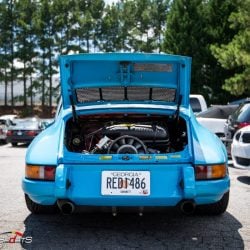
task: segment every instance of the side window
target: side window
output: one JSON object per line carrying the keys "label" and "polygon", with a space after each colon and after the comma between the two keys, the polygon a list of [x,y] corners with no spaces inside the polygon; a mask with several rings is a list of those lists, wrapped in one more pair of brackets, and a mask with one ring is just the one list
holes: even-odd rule
{"label": "side window", "polygon": [[44,130],[46,127],[46,126],[45,122],[41,122],[40,125],[40,129]]}
{"label": "side window", "polygon": [[193,111],[194,112],[200,112],[201,110],[201,106],[199,100],[196,98],[190,98],[190,104]]}

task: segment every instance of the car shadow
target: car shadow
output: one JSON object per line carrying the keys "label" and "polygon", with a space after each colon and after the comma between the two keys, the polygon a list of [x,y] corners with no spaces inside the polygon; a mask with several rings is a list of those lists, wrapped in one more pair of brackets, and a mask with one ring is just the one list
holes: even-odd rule
{"label": "car shadow", "polygon": [[250,176],[239,176],[238,175],[237,180],[243,183],[244,184],[250,185]]}
{"label": "car shadow", "polygon": [[174,249],[244,249],[244,243],[238,231],[242,226],[240,222],[229,213],[227,212],[220,216],[202,216],[198,215],[186,216],[179,213],[174,210],[170,210],[165,213],[148,213],[141,217],[136,214],[118,214],[115,218],[111,214],[103,213],[92,213],[76,214],[65,216],[60,214],[52,215],[29,215],[24,221],[26,229],[24,233],[24,237],[32,237],[32,243],[21,245],[25,249]]}
{"label": "car shadow", "polygon": [[20,143],[16,145],[11,145],[9,142],[8,147],[9,148],[26,148],[31,144],[29,143]]}

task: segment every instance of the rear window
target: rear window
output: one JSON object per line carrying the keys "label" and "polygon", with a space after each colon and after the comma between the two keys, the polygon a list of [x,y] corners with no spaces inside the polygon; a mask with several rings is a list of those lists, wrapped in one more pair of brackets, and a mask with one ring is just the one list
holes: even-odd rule
{"label": "rear window", "polygon": [[6,120],[0,120],[0,125],[5,125],[6,124]]}
{"label": "rear window", "polygon": [[199,100],[196,98],[192,98],[191,96],[190,100],[190,104],[193,111],[194,112],[200,112],[201,110],[201,106]]}
{"label": "rear window", "polygon": [[205,111],[202,112],[197,115],[197,117],[210,118],[223,119],[227,119],[229,115],[233,113],[237,108],[239,106],[235,105],[227,105],[225,106],[213,106],[209,108]]}
{"label": "rear window", "polygon": [[232,119],[237,121],[238,122],[250,122],[250,103],[242,105],[234,112],[234,114],[232,115]]}

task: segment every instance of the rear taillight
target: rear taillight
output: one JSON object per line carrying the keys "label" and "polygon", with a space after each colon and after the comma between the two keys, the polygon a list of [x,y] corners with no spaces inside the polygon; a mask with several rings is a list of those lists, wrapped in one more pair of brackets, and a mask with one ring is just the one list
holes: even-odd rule
{"label": "rear taillight", "polygon": [[31,130],[32,131],[28,131],[27,130],[26,135],[31,136],[35,136],[39,133],[37,131]]}
{"label": "rear taillight", "polygon": [[56,167],[54,166],[44,166],[30,165],[26,165],[25,173],[25,177],[30,179],[45,180],[54,181],[55,179],[55,175]]}
{"label": "rear taillight", "polygon": [[213,179],[217,179],[224,178],[227,174],[227,169],[226,164],[217,164],[213,165],[196,165],[195,168],[195,174],[196,180],[202,180]]}
{"label": "rear taillight", "polygon": [[240,129],[249,125],[250,125],[250,122],[242,122],[238,124],[237,129]]}
{"label": "rear taillight", "polygon": [[13,131],[9,130],[7,132],[7,136],[11,136],[13,133]]}

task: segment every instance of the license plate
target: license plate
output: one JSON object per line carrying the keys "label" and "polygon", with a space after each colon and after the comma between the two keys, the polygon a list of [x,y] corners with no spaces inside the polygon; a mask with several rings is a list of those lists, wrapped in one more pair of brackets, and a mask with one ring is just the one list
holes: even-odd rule
{"label": "license plate", "polygon": [[20,131],[18,131],[17,134],[19,136],[21,136],[23,133]]}
{"label": "license plate", "polygon": [[101,188],[101,194],[104,195],[127,195],[142,196],[146,196],[150,195],[150,172],[148,171],[102,171]]}

